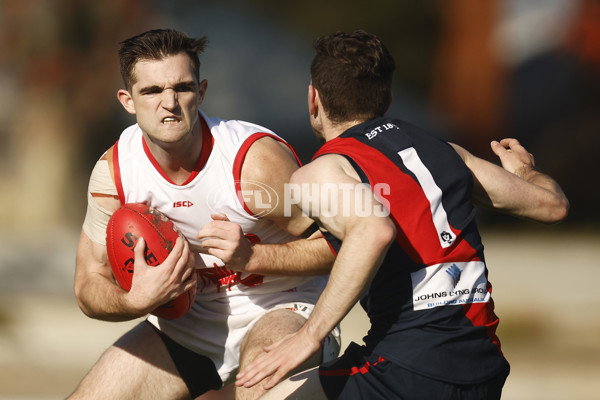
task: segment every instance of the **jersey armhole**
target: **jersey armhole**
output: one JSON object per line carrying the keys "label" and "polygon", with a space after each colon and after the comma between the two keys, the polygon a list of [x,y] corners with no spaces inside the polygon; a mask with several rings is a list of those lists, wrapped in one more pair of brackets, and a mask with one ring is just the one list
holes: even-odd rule
{"label": "jersey armhole", "polygon": [[370,186],[370,181],[367,176],[363,170],[352,158],[347,155],[343,154],[339,154],[346,158],[357,173],[362,183],[369,184]]}
{"label": "jersey armhole", "polygon": [[334,256],[337,256],[342,244],[342,242],[328,231],[321,230],[321,232]]}
{"label": "jersey armhole", "polygon": [[278,136],[265,132],[256,132],[247,138],[243,143],[238,151],[233,164],[233,176],[236,195],[240,204],[250,216],[257,217],[248,207],[244,200],[241,185],[241,171],[247,152],[254,142],[264,137],[270,137],[279,142],[286,145],[291,151],[299,166],[302,166],[301,162],[295,151],[291,146],[291,145]]}

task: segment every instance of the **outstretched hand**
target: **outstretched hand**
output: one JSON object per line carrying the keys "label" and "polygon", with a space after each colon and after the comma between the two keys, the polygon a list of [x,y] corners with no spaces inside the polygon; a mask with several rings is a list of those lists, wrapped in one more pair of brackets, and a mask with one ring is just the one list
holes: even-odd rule
{"label": "outstretched hand", "polygon": [[238,386],[243,386],[248,388],[260,383],[264,390],[269,390],[290,373],[308,359],[316,352],[320,350],[320,342],[313,339],[301,329],[299,331],[289,335],[265,348],[265,352],[258,357],[237,374],[235,384]]}
{"label": "outstretched hand", "polygon": [[499,141],[492,141],[491,144],[492,151],[499,157],[503,168],[508,171],[526,180],[530,172],[535,169],[535,163],[534,156],[530,153],[521,145],[517,139],[510,138],[506,138]]}
{"label": "outstretched hand", "polygon": [[213,221],[203,226],[197,234],[197,238],[201,240],[201,249],[214,256],[222,260],[226,266],[236,271],[244,271],[253,253],[252,245],[250,241],[244,236],[244,232],[239,224],[230,221],[225,214],[212,214]]}

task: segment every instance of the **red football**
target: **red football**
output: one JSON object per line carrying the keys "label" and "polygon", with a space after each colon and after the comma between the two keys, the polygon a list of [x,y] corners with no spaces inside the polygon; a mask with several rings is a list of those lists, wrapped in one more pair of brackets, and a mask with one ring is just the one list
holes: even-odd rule
{"label": "red football", "polygon": [[[108,223],[106,240],[108,256],[113,273],[119,285],[128,292],[131,288],[134,265],[134,248],[139,237],[143,237],[146,243],[145,255],[146,263],[153,266],[161,264],[172,250],[179,235],[172,221],[159,211],[142,203],[130,203],[122,206],[113,213]],[[155,309],[151,314],[168,319],[172,319],[180,317],[190,309],[194,301],[196,293],[195,287],[173,300]]]}

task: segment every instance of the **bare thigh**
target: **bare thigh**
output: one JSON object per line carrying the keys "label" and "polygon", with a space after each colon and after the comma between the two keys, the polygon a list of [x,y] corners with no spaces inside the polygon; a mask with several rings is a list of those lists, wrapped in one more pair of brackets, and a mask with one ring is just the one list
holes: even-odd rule
{"label": "bare thigh", "polygon": [[141,323],[125,334],[106,351],[83,379],[75,391],[68,399],[92,399],[96,400],[109,399],[190,399],[188,389],[178,373],[162,341],[151,326],[145,323]]}
{"label": "bare thigh", "polygon": [[326,400],[327,398],[320,383],[318,366],[309,370],[301,372],[279,383],[265,394],[261,399],[262,400],[305,399],[316,400]]}
{"label": "bare thigh", "polygon": [[234,400],[234,385],[235,384],[231,383],[218,390],[211,390],[200,396],[195,399],[196,400]]}
{"label": "bare thigh", "polygon": [[[284,337],[299,330],[307,320],[304,317],[290,310],[284,309],[280,309],[269,312],[259,319],[243,340],[241,347],[240,362],[240,369],[242,369],[262,353],[264,348]],[[235,387],[235,399],[242,400],[255,399],[264,394],[264,390],[258,385],[251,388]],[[321,352],[317,352],[303,364],[294,371],[294,373],[300,371],[319,365],[321,361]]]}

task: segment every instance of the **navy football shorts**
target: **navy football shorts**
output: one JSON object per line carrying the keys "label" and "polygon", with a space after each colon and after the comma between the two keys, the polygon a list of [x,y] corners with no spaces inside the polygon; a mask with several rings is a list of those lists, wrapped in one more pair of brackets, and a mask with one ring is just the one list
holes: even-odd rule
{"label": "navy football shorts", "polygon": [[347,400],[358,399],[373,399],[438,400],[500,400],[502,389],[509,372],[509,368],[501,374],[483,383],[468,385],[453,384],[432,379],[409,371],[379,356],[367,352],[364,347],[352,342],[341,357],[328,363],[323,364],[319,369],[320,382],[325,393],[329,399],[342,399]]}
{"label": "navy football shorts", "polygon": [[169,354],[188,389],[192,398],[195,398],[210,390],[219,390],[222,386],[222,381],[213,362],[207,357],[196,353],[182,346],[170,338],[147,321],[143,321],[153,328],[165,345]]}

